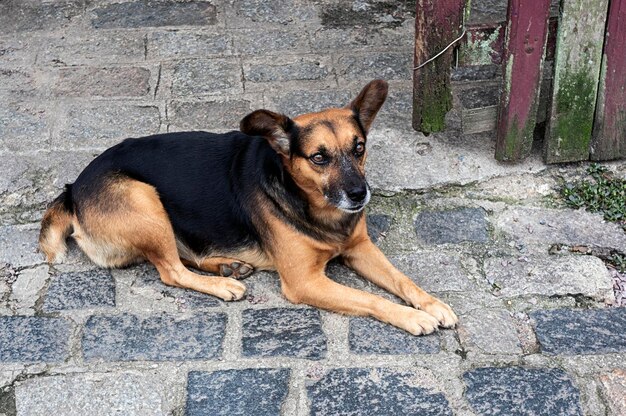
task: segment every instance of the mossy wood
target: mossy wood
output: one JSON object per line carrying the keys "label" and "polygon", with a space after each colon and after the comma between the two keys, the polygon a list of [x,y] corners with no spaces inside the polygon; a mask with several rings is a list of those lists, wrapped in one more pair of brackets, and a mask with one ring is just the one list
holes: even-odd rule
{"label": "mossy wood", "polygon": [[626,157],[626,0],[611,0],[609,10],[600,80],[596,110],[596,116],[590,150],[590,156],[592,160],[608,160]]}
{"label": "mossy wood", "polygon": [[507,18],[507,30],[505,52],[503,63],[504,81],[501,97],[497,124],[496,159],[502,161],[518,161],[528,156],[532,146],[534,128],[537,120],[537,111],[539,103],[543,59],[548,29],[548,21],[550,13],[550,0],[509,0]]}
{"label": "mossy wood", "polygon": [[549,120],[544,143],[544,155],[546,163],[570,162],[589,159],[590,146],[602,56],[602,50],[608,5],[608,0],[567,0],[562,3],[558,31],[555,64],[554,86]]}
{"label": "mossy wood", "polygon": [[[452,65],[452,47],[443,54],[421,68],[414,70],[413,109],[413,129],[428,133],[444,130],[445,115],[452,108],[452,101],[450,81],[450,69]],[[448,0],[444,1],[430,0],[417,0],[416,6],[415,33],[415,45],[414,64],[418,66],[440,52],[462,33],[462,16],[464,8],[465,0]]]}

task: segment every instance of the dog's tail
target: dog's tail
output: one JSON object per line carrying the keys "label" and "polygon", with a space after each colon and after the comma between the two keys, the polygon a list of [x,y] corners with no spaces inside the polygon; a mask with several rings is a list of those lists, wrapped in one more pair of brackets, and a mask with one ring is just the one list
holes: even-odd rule
{"label": "dog's tail", "polygon": [[64,257],[67,249],[66,240],[72,231],[73,207],[71,185],[66,185],[66,190],[57,197],[48,207],[42,219],[39,240],[39,247],[46,257],[46,261],[50,263],[61,261]]}

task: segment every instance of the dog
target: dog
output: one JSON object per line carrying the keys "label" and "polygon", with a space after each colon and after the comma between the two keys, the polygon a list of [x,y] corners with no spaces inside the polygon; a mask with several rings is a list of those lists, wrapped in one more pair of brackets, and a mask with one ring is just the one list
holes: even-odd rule
{"label": "dog", "polygon": [[[147,260],[153,264],[166,285],[192,289],[230,301],[243,298],[247,288],[239,280],[258,270],[278,271],[282,293],[290,301],[349,315],[370,316],[416,335],[431,333],[439,327],[454,327],[458,318],[449,306],[427,293],[394,267],[368,236],[363,210],[372,195],[364,171],[367,155],[367,135],[378,112],[387,97],[388,84],[381,80],[374,80],[366,85],[357,97],[344,108],[332,108],[291,118],[268,110],[256,110],[241,120],[240,131],[218,134],[200,132],[166,133],[137,139],[130,138],[108,149],[90,163],[72,184],[50,204],[42,219],[39,244],[48,262],[61,261],[67,249],[66,240],[71,235],[83,252],[97,265],[108,268],[121,267]],[[360,275],[404,300],[408,306],[398,304],[375,295],[338,284],[325,275],[326,263],[337,257]],[[220,275],[215,277],[196,274],[187,267]]]}

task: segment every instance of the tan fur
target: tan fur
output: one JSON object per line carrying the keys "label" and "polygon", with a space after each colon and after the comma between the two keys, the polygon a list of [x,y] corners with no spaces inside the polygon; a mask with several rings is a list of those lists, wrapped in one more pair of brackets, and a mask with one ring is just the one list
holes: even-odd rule
{"label": "tan fur", "polygon": [[47,262],[51,263],[63,261],[67,249],[66,240],[71,231],[73,215],[64,210],[62,201],[56,200],[49,207],[44,214],[39,238],[39,242],[40,250],[44,253]]}

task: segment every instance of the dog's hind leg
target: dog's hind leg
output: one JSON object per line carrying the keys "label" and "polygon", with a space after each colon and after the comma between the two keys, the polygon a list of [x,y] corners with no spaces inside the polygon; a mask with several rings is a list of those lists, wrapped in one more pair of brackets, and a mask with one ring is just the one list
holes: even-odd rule
{"label": "dog's hind leg", "polygon": [[[76,237],[78,243],[90,258],[99,259],[98,263],[104,263],[110,267],[135,258],[144,258],[155,265],[163,282],[168,285],[192,289],[218,297],[228,301],[242,298],[246,290],[246,286],[232,278],[202,276],[187,269],[181,262],[177,248],[175,235],[167,214],[154,187],[139,181],[126,178],[116,178],[109,181],[93,201],[87,200],[82,208],[80,218],[80,232]],[[106,264],[108,260],[114,264]]]}
{"label": "dog's hind leg", "polygon": [[237,259],[224,257],[206,257],[196,261],[192,261],[184,258],[180,258],[184,265],[226,277],[231,277],[239,280],[250,276],[254,271],[254,266]]}

